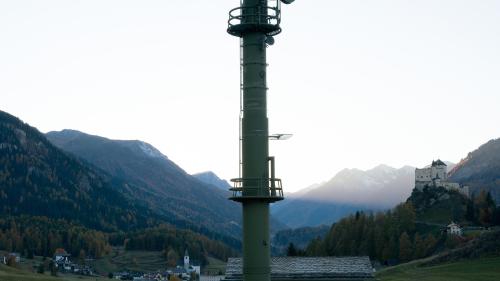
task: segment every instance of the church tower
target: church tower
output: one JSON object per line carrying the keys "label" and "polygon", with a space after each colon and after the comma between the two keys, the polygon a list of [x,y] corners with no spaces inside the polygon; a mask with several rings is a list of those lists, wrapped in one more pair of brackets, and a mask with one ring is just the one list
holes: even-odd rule
{"label": "church tower", "polygon": [[189,268],[190,264],[188,251],[186,248],[184,256],[184,268],[187,269]]}

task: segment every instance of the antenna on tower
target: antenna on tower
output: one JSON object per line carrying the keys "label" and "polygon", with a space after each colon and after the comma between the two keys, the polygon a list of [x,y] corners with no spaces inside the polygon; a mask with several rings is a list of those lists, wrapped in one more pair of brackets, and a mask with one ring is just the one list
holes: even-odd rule
{"label": "antenna on tower", "polygon": [[282,134],[275,134],[269,135],[269,139],[272,140],[286,140],[290,139],[293,135],[294,134],[286,134],[280,133]]}
{"label": "antenna on tower", "polygon": [[264,41],[267,45],[271,46],[274,45],[275,41],[274,37],[272,36],[266,36],[265,41]]}

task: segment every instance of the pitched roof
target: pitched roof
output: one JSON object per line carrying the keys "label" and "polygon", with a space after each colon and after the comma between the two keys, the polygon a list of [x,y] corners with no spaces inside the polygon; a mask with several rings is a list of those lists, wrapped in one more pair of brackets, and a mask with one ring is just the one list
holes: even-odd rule
{"label": "pitched roof", "polygon": [[[271,257],[271,279],[276,280],[300,279],[303,280],[320,278],[323,280],[336,280],[349,278],[351,280],[361,279],[364,280],[369,280],[373,278],[373,268],[368,257],[365,256],[361,257]],[[229,258],[226,270],[226,280],[242,280],[242,258]]]}
{"label": "pitched roof", "polygon": [[187,273],[187,270],[185,268],[181,267],[177,267],[173,269],[172,268],[172,272],[175,274],[178,274]]}
{"label": "pitched roof", "polygon": [[447,166],[444,162],[439,159],[435,161],[433,161],[431,166]]}
{"label": "pitched roof", "polygon": [[55,251],[54,256],[71,256],[64,250],[66,249],[61,248],[57,248]]}

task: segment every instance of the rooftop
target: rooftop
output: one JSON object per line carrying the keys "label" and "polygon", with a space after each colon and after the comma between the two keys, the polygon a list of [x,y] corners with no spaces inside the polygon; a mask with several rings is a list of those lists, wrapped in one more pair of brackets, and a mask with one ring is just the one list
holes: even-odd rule
{"label": "rooftop", "polygon": [[444,162],[439,159],[435,161],[433,161],[431,166],[435,167],[436,166],[447,166]]}
{"label": "rooftop", "polygon": [[[271,257],[271,280],[315,280],[319,279],[327,281],[330,280],[373,280],[373,268],[367,255],[360,257]],[[242,280],[242,258],[229,258],[226,271],[226,280]]]}

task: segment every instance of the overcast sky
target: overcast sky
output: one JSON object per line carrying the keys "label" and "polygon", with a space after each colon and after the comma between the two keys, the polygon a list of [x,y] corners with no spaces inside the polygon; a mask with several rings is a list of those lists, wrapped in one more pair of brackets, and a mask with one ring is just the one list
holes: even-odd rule
{"label": "overcast sky", "polygon": [[[424,166],[437,158],[457,162],[469,152],[490,139],[500,137],[500,1],[420,0],[407,1],[297,0],[293,5],[283,6],[282,33],[276,37],[276,44],[268,49],[269,116],[271,133],[294,133],[290,140],[271,143],[271,154],[276,156],[277,173],[283,180],[286,191],[294,191],[329,179],[343,168],[369,169],[381,163],[397,167],[405,165]],[[189,173],[211,170],[226,179],[238,176],[239,40],[226,33],[227,11],[239,5],[239,0],[90,1],[44,1],[0,0],[0,109],[15,115],[44,132],[69,128],[114,139],[138,139],[151,143]]]}

